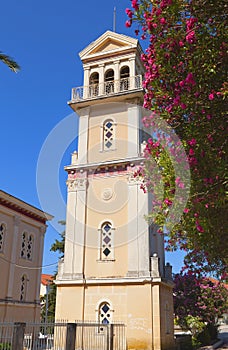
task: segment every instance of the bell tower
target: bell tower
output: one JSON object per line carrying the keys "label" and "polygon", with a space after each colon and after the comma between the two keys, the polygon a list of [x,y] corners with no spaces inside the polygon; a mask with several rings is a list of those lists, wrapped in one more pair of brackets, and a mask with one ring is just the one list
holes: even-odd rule
{"label": "bell tower", "polygon": [[83,50],[80,55],[84,71],[84,81],[82,87],[73,88],[71,99],[68,104],[79,115],[78,151],[73,153],[71,164],[65,167],[68,174],[67,185],[68,193],[67,202],[65,249],[65,257],[60,263],[56,280],[57,288],[56,319],[94,321],[105,324],[122,321],[126,326],[127,345],[129,349],[171,349],[173,344],[173,311],[171,269],[170,265],[165,265],[163,237],[157,232],[156,228],[148,225],[145,217],[153,208],[150,194],[142,192],[140,180],[134,175],[139,166],[143,166],[143,146],[148,137],[141,123],[142,117],[150,113],[142,108],[143,100],[143,87],[142,83],[144,70],[140,57],[142,51],[137,39],[107,31]]}

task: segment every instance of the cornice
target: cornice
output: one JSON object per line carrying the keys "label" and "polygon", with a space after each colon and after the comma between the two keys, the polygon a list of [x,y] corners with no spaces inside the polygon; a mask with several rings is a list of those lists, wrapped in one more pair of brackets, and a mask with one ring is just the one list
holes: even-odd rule
{"label": "cornice", "polygon": [[10,209],[19,214],[22,214],[39,222],[46,225],[46,221],[52,220],[53,216],[49,214],[44,212],[37,208],[13,196],[1,190],[0,191],[0,205],[9,209]]}
{"label": "cornice", "polygon": [[115,166],[122,165],[133,165],[131,166],[138,165],[146,160],[145,159],[144,157],[130,157],[132,158],[127,158],[115,160],[108,161],[96,163],[77,164],[65,166],[64,169],[68,172],[80,170],[86,171],[93,170],[97,170],[103,168],[112,168]]}

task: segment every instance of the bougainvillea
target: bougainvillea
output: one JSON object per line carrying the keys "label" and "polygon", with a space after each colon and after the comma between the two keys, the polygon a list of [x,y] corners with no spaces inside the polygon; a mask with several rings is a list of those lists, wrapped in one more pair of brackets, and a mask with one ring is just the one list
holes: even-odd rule
{"label": "bougainvillea", "polygon": [[[167,240],[167,249],[173,249],[180,248],[186,250],[185,264],[187,268],[200,272],[216,271],[219,275],[224,277],[228,253],[228,241],[226,236],[227,216],[225,202],[225,187],[228,181],[225,176],[226,164],[225,154],[226,140],[226,123],[227,72],[226,13],[227,5],[225,1],[215,2],[211,0],[131,0],[131,8],[125,10],[128,16],[126,26],[136,25],[136,34],[148,44],[142,59],[145,67],[144,86],[145,90],[144,107],[153,111],[150,117],[144,119],[145,127],[154,127],[154,115],[167,123],[172,129],[181,141],[187,157],[191,175],[190,186],[190,192],[187,203],[182,211],[182,216],[178,223],[167,217],[173,208],[174,198],[177,190],[184,190],[186,185],[186,175],[184,171],[177,175],[169,154],[176,151],[176,145],[157,132],[152,134],[145,147],[146,166],[137,175],[144,177],[143,189],[154,192],[153,211],[157,213],[152,215],[153,220],[158,226],[161,233],[165,226],[168,233]],[[154,162],[159,163],[160,175],[164,188],[162,198],[156,195],[154,187],[156,180],[155,175],[151,176],[154,168]],[[183,151],[178,160],[183,161]]]}
{"label": "bougainvillea", "polygon": [[220,283],[215,283],[208,278],[198,278],[192,274],[176,274],[174,277],[175,288],[174,286],[174,312],[179,324],[183,327],[187,328],[187,323],[186,323],[188,316],[198,317],[200,321],[204,322],[206,324],[215,325],[220,317],[227,311],[228,305],[228,291],[224,285]]}

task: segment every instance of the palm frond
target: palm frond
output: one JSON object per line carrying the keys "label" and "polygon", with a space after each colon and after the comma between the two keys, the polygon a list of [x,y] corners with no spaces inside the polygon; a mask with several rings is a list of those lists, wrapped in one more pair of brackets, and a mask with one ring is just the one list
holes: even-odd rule
{"label": "palm frond", "polygon": [[16,72],[20,70],[20,66],[18,65],[16,61],[9,56],[1,52],[0,53],[0,61],[1,61],[5,64],[14,72]]}

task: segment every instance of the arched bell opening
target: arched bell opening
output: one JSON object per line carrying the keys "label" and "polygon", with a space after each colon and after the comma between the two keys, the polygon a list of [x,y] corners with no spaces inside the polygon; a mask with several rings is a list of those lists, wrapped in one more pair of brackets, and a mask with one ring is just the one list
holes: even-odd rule
{"label": "arched bell opening", "polygon": [[114,70],[112,69],[110,69],[106,71],[105,76],[105,93],[108,94],[114,93]]}
{"label": "arched bell opening", "polygon": [[98,96],[99,92],[99,73],[95,72],[91,74],[89,80],[89,93],[91,97],[94,96]]}
{"label": "arched bell opening", "polygon": [[120,91],[128,90],[129,88],[130,83],[129,85],[129,83],[130,71],[128,66],[123,66],[120,71]]}

